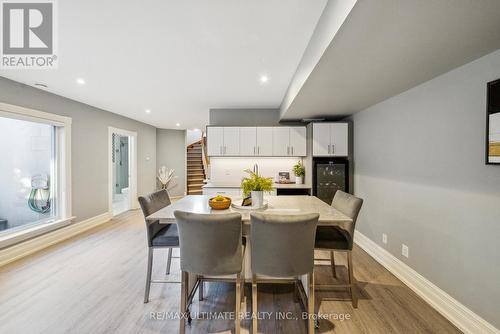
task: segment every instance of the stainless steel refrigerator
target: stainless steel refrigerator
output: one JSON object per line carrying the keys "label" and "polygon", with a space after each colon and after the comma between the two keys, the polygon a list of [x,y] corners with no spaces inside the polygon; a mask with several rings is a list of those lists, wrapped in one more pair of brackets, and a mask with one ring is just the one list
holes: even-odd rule
{"label": "stainless steel refrigerator", "polygon": [[349,168],[347,159],[321,158],[314,158],[313,163],[313,195],[327,203],[331,204],[334,196],[337,190],[341,190],[345,192],[349,192],[349,183],[348,174]]}

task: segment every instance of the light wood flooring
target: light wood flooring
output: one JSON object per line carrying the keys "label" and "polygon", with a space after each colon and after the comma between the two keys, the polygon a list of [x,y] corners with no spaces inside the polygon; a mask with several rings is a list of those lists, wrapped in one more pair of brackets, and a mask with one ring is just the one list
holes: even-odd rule
{"label": "light wood flooring", "polygon": [[[130,211],[99,227],[33,255],[0,268],[0,333],[178,333],[178,320],[151,319],[153,313],[157,319],[168,312],[177,312],[180,296],[180,284],[152,284],[149,304],[143,304],[143,299],[147,253],[144,223],[141,211]],[[359,307],[353,310],[350,301],[340,300],[348,297],[347,291],[317,293],[317,304],[321,313],[331,315],[332,320],[321,320],[317,333],[459,333],[456,328],[357,246],[353,252],[354,274],[358,282]],[[287,285],[263,285],[259,286],[259,311],[271,312],[276,311],[289,312],[295,317],[300,317],[302,310],[299,304],[294,302],[292,287]],[[226,283],[208,283],[205,293],[206,299],[201,302],[195,299],[192,311],[222,312],[234,310],[234,285]],[[259,333],[306,333],[305,321],[299,320],[275,320],[273,315],[273,320],[259,320]],[[230,320],[193,320],[192,326],[187,328],[187,333],[231,333],[234,323]],[[166,251],[159,251],[155,255],[153,278],[164,278]],[[340,253],[336,257],[339,280],[346,279],[344,254]],[[316,276],[318,282],[331,281],[329,267],[317,267]],[[171,279],[179,281],[178,260],[173,259]],[[250,287],[246,286],[248,312],[251,308]],[[242,333],[249,333],[250,321],[243,321]],[[336,297],[338,301],[320,301],[321,297]],[[348,315],[350,320],[335,320],[334,318]]]}

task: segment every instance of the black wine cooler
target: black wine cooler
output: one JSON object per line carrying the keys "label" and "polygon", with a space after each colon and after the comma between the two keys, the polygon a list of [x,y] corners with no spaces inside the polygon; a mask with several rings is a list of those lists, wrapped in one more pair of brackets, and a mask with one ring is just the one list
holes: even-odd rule
{"label": "black wine cooler", "polygon": [[334,196],[337,190],[341,190],[345,192],[349,192],[348,171],[348,160],[344,159],[320,158],[314,158],[313,165],[313,195],[317,197],[328,204],[331,204]]}

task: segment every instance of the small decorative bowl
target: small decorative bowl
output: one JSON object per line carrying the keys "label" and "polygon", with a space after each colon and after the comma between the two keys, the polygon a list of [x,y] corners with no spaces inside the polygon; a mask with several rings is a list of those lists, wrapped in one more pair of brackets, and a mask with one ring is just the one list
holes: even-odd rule
{"label": "small decorative bowl", "polygon": [[209,199],[209,205],[212,209],[217,210],[223,210],[228,209],[231,205],[231,198],[225,196],[223,201],[214,201],[215,197]]}

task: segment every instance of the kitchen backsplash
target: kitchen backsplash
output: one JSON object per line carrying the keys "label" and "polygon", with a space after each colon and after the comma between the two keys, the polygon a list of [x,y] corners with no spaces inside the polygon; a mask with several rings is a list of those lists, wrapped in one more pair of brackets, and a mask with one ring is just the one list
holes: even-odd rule
{"label": "kitchen backsplash", "polygon": [[296,157],[292,158],[258,157],[260,158],[246,157],[212,157],[210,160],[210,178],[211,182],[228,183],[240,184],[242,177],[246,176],[245,169],[253,169],[254,164],[258,164],[259,168],[259,172],[260,176],[271,177],[277,182],[279,172],[290,172],[290,178],[292,182],[296,179],[292,171],[293,166],[302,159]]}

